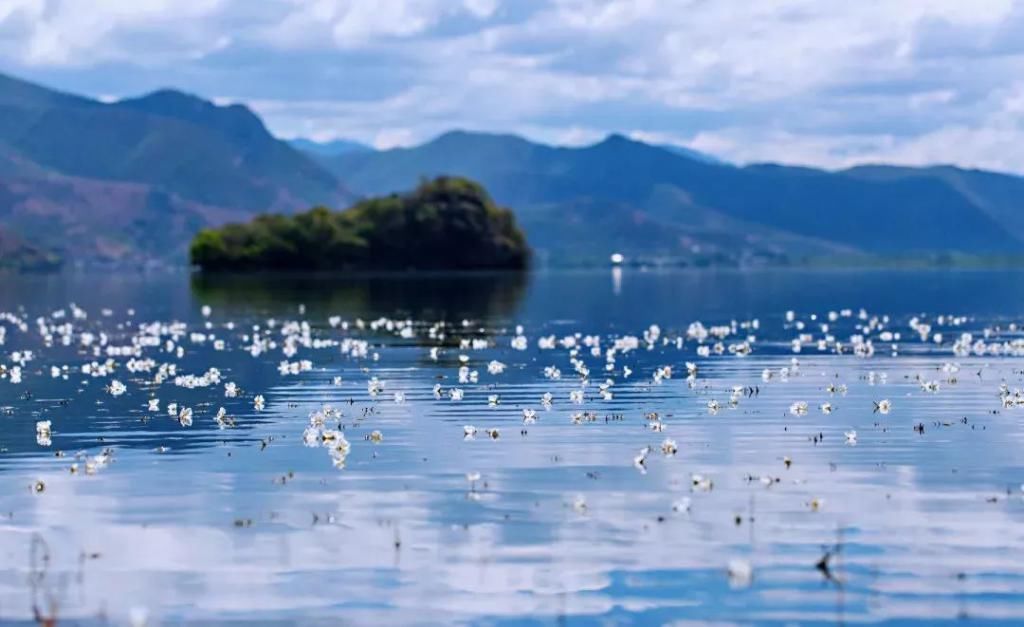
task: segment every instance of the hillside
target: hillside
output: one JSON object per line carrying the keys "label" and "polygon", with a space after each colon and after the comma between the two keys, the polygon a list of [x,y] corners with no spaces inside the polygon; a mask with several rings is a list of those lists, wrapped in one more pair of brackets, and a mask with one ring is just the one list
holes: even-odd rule
{"label": "hillside", "polygon": [[[320,203],[341,204],[353,199],[336,178],[304,154],[272,136],[257,116],[242,105],[219,106],[180,92],[165,90],[138,98],[106,103],[58,92],[0,75],[0,220],[26,240],[64,239],[46,227],[50,218],[58,213],[69,260],[80,262],[184,261],[185,244],[197,228],[264,211],[292,211]],[[170,229],[160,233],[146,233],[153,228]],[[154,238],[162,245],[153,248]],[[102,212],[110,221],[98,218]]]}
{"label": "hillside", "polygon": [[581,265],[604,264],[612,252],[622,252],[633,260],[693,264],[781,264],[832,259],[1024,259],[1024,220],[1019,219],[1024,196],[1024,177],[944,166],[913,168],[878,165],[834,171],[766,164],[737,167],[679,147],[658,147],[615,135],[593,145],[574,148],[546,146],[517,136],[453,131],[416,147],[379,151],[346,141],[323,144],[275,139],[258,116],[241,104],[222,106],[179,91],[167,90],[109,103],[59,92],[0,74],[0,223],[10,240],[61,256],[68,265],[185,264],[189,240],[200,230],[270,212],[288,214],[314,206],[347,207],[361,196],[390,194],[438,176],[459,176],[479,181],[500,205],[513,207],[542,264]]}
{"label": "hillside", "polygon": [[740,167],[694,159],[681,154],[614,135],[597,144],[580,148],[557,148],[532,143],[514,136],[453,132],[414,148],[337,156],[325,162],[357,192],[374,193],[410,185],[415,180],[444,173],[472,177],[491,189],[498,201],[516,207],[525,230],[542,255],[552,259],[605,258],[612,250],[643,258],[667,257],[708,261],[740,261],[751,258],[777,262],[826,255],[914,256],[953,253],[986,256],[1024,254],[1024,229],[1017,222],[1024,179],[1006,175],[954,169],[894,169],[888,174],[865,170],[838,172],[772,165]]}

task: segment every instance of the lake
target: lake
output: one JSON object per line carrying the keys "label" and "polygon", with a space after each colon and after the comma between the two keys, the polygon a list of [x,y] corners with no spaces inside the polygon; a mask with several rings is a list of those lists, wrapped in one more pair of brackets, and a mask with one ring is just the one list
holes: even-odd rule
{"label": "lake", "polygon": [[27,623],[52,617],[75,624],[217,624],[260,619],[265,624],[685,624],[1024,623],[1024,332],[1024,271],[650,271],[618,267],[603,271],[411,277],[196,277],[180,273],[0,277],[0,480],[0,623]]}

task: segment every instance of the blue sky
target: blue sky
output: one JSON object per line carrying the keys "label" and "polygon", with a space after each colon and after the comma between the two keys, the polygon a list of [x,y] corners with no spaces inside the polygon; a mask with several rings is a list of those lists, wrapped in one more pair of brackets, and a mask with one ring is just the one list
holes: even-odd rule
{"label": "blue sky", "polygon": [[170,85],[221,101],[243,101],[262,115],[277,135],[356,139],[382,147],[417,143],[452,128],[513,132],[550,143],[581,145],[616,131],[651,141],[685,145],[739,162],[767,160],[834,167],[880,161],[914,164],[946,162],[1024,173],[1024,2],[1009,0],[39,0],[0,0],[0,70],[63,89],[103,97],[123,97]]}

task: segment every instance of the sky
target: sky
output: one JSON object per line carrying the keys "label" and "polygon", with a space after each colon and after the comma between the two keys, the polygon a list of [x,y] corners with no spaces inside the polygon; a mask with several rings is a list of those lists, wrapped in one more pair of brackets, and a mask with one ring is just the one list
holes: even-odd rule
{"label": "sky", "polygon": [[0,71],[69,91],[104,98],[132,96],[163,87],[176,87],[221,102],[244,102],[260,114],[277,136],[359,140],[380,148],[416,144],[453,128],[514,133],[552,144],[581,145],[616,131],[646,141],[687,146],[739,163],[771,161],[836,168],[864,162],[919,164],[946,163],[1024,173],[1024,0],[0,0]]}

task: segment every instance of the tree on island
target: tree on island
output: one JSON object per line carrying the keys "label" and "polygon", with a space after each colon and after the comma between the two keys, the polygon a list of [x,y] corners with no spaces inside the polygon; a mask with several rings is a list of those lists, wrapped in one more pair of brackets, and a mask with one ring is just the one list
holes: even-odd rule
{"label": "tree on island", "polygon": [[460,177],[441,177],[422,183],[411,193],[363,200],[345,211],[335,212],[321,206],[295,215],[259,215],[252,222],[201,230],[190,245],[191,262],[205,271],[308,270],[317,271],[350,270],[442,270],[525,269],[529,264],[531,252],[512,212],[496,205],[484,189],[475,182]]}

